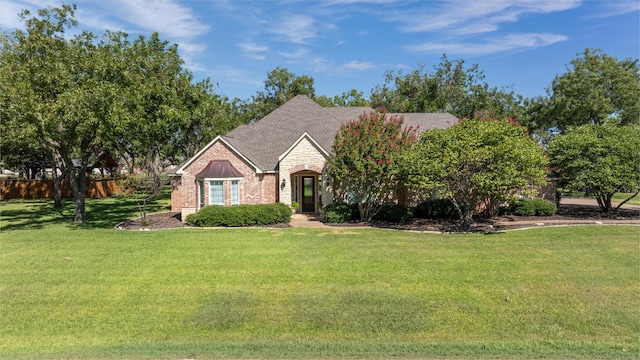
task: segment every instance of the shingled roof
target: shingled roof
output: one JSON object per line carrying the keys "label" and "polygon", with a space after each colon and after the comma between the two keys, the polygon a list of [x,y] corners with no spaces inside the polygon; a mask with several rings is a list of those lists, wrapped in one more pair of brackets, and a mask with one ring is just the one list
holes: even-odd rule
{"label": "shingled roof", "polygon": [[[329,154],[336,136],[341,124],[349,120],[357,120],[361,114],[374,110],[369,107],[323,108],[305,95],[298,95],[265,117],[254,124],[241,126],[222,137],[226,141],[259,168],[265,171],[273,171],[277,169],[279,156],[283,154],[288,148],[306,132]],[[417,127],[421,131],[438,128],[446,128],[455,124],[458,120],[453,115],[446,113],[419,113],[393,114],[389,116],[398,115],[403,115],[405,126]]]}
{"label": "shingled roof", "polygon": [[[370,112],[374,108],[364,107],[326,108],[319,105],[307,96],[298,95],[252,125],[242,125],[225,135],[220,137],[254,165],[257,169],[268,172],[277,170],[280,156],[292,146],[306,132],[326,152],[330,154],[335,137],[342,123],[351,120],[356,120],[364,113]],[[416,128],[420,131],[439,128],[446,128],[455,124],[458,120],[453,115],[446,113],[417,113],[395,114],[389,113],[388,116],[399,115],[404,116],[404,125]]]}

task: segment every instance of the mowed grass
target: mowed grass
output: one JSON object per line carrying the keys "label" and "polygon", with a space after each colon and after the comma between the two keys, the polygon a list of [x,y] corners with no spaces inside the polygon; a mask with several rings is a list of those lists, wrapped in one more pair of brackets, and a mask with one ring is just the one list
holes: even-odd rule
{"label": "mowed grass", "polygon": [[0,270],[0,359],[55,358],[110,359],[262,358],[639,358],[640,323],[639,227],[622,226],[594,226],[536,229],[497,234],[436,235],[365,229],[259,229],[138,231],[132,232],[97,227],[71,226],[53,220],[38,227],[19,226],[5,215],[24,203],[2,204]]}

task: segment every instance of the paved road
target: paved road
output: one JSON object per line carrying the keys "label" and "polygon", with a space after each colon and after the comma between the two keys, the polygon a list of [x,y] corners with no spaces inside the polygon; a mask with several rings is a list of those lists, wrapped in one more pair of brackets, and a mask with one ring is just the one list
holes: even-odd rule
{"label": "paved road", "polygon": [[[585,198],[567,197],[562,197],[560,202],[562,206],[562,204],[583,205],[587,205],[598,206],[596,199]],[[627,209],[636,209],[640,210],[640,206],[626,203],[620,208]],[[619,203],[612,203],[612,206],[616,207]]]}

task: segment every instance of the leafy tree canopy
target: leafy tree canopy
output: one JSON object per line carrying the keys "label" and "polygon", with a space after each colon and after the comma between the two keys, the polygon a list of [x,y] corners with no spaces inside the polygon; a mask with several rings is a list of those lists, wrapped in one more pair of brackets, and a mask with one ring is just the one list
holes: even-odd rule
{"label": "leafy tree canopy", "polygon": [[311,98],[315,98],[314,79],[308,75],[297,76],[286,68],[278,67],[268,73],[267,78],[264,83],[264,91],[258,92],[250,101],[241,102],[237,100],[237,106],[242,123],[251,123],[261,119],[297,95],[305,95]]}
{"label": "leafy tree canopy", "polygon": [[459,118],[472,116],[477,112],[492,112],[500,116],[518,116],[522,113],[521,97],[506,89],[490,88],[488,84],[484,82],[484,73],[479,69],[477,63],[467,68],[462,60],[450,61],[444,54],[440,63],[434,67],[434,71],[429,72],[424,64],[419,64],[415,70],[406,74],[401,70],[396,72],[390,71],[386,73],[384,86],[377,85],[372,91],[371,102],[374,107],[386,106],[389,112],[448,112]]}
{"label": "leafy tree canopy", "polygon": [[549,153],[553,167],[558,170],[562,178],[565,190],[578,191],[589,189],[593,193],[601,209],[605,212],[612,210],[611,199],[614,194],[621,191],[637,193],[640,189],[640,125],[622,126],[611,124],[597,125],[592,123],[574,128],[570,128],[566,134],[557,136],[549,143]]}
{"label": "leafy tree canopy", "polygon": [[571,62],[566,73],[556,76],[547,92],[547,97],[541,97],[533,100],[528,106],[525,118],[531,129],[544,130],[551,128],[556,128],[562,132],[573,126],[577,126],[585,124],[597,124],[612,123],[620,125],[635,124],[640,123],[640,69],[638,65],[638,59],[630,59],[618,60],[598,50],[587,49]]}
{"label": "leafy tree canopy", "polygon": [[457,209],[464,228],[468,228],[476,211],[484,206],[491,212],[495,210],[499,204],[531,186],[540,185],[544,182],[546,159],[541,147],[529,136],[526,129],[517,125],[515,120],[488,116],[477,116],[461,120],[459,124],[447,129],[429,130],[423,133],[418,144],[413,148],[404,152],[401,159],[410,182],[417,189],[430,193],[436,191],[440,196],[450,199]]}
{"label": "leafy tree canopy", "polygon": [[341,196],[343,201],[350,200],[358,204],[361,220],[368,221],[376,214],[382,204],[388,201],[392,200],[401,181],[397,156],[406,148],[411,146],[416,140],[416,129],[403,129],[403,118],[397,116],[387,117],[385,109],[362,114],[358,120],[353,120],[343,124],[338,132],[333,147],[334,155],[328,159],[328,171],[334,182],[334,190]]}

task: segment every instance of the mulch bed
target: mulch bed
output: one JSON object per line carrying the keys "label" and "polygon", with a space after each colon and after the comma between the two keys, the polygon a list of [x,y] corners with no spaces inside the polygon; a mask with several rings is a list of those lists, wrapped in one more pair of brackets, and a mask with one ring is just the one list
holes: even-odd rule
{"label": "mulch bed", "polygon": [[[541,226],[556,225],[586,224],[599,222],[606,223],[615,220],[638,224],[640,217],[640,210],[626,209],[621,209],[614,213],[608,214],[602,214],[597,206],[579,205],[561,205],[555,215],[544,217],[523,217],[510,215],[489,219],[474,219],[470,232],[491,232]],[[457,221],[441,219],[414,219],[406,224],[398,224],[382,222],[374,222],[366,224],[358,223],[342,224],[335,227],[345,227],[366,225],[381,228],[416,231],[457,232],[461,230]],[[118,224],[117,228],[127,230],[153,230],[179,228],[187,226],[180,219],[181,215],[177,212],[167,212],[147,216],[148,225],[144,225],[141,218],[125,221]],[[268,227],[283,228],[290,227],[289,224],[277,224]]]}

